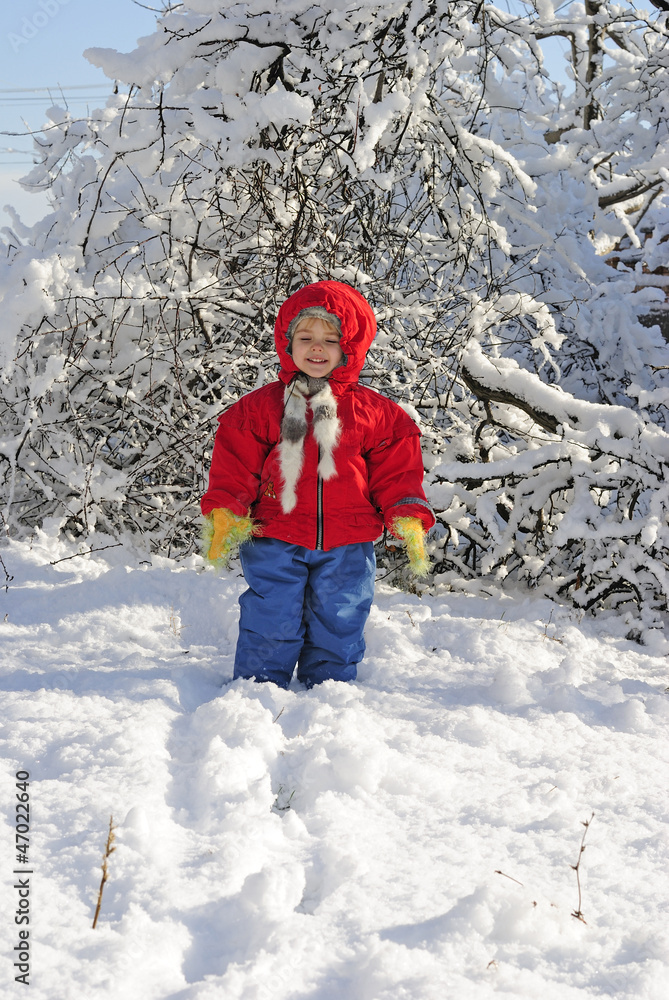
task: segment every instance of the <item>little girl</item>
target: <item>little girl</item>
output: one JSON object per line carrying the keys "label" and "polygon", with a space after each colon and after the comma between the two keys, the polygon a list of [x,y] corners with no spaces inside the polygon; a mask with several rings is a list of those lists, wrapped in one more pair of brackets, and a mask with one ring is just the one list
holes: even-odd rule
{"label": "little girl", "polygon": [[208,524],[208,559],[225,565],[238,546],[247,589],[240,598],[241,615],[233,675],[288,686],[297,663],[297,678],[308,687],[328,679],[353,680],[365,648],[363,632],[374,594],[375,562],[373,543],[386,527],[406,544],[412,570],[419,576],[428,573],[423,534],[436,522],[424,494],[419,428],[396,403],[357,382],[377,326],[372,309],[360,293],[339,281],[323,281],[303,287],[284,302],[275,323],[275,345],[281,364],[278,380],[245,395],[219,417],[208,486],[201,505]]}

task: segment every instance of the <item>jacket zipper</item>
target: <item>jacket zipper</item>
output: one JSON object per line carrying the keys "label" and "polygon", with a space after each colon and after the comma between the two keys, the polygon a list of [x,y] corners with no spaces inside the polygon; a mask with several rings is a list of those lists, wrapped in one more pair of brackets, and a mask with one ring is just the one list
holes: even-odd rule
{"label": "jacket zipper", "polygon": [[[317,477],[317,526],[316,549],[323,550],[323,482],[322,478],[319,474]],[[318,461],[320,464],[320,446],[318,452]]]}

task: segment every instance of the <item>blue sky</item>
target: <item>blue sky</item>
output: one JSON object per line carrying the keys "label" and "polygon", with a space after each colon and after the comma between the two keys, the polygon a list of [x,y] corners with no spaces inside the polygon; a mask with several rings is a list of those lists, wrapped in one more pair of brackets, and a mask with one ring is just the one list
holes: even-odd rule
{"label": "blue sky", "polygon": [[[103,104],[111,84],[100,70],[90,65],[82,56],[83,49],[95,46],[109,47],[128,52],[134,48],[136,39],[153,31],[156,15],[147,9],[152,0],[142,7],[130,0],[24,0],[20,3],[4,3],[0,28],[0,132],[24,131],[24,118],[32,128],[39,128],[44,120],[44,110],[56,101],[62,103],[61,87],[72,109],[80,113],[93,106]],[[44,213],[46,203],[42,197],[22,192],[15,180],[30,169],[31,139],[0,134],[0,227],[10,221],[1,207],[8,203],[14,204],[28,222],[34,221]],[[8,148],[29,151],[25,153],[7,153]],[[52,98],[48,92],[35,88],[51,88]]]}

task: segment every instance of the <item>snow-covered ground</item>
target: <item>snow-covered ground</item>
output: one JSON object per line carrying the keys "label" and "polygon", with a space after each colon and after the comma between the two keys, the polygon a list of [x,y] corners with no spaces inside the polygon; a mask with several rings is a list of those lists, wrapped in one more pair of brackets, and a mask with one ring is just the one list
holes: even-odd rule
{"label": "snow-covered ground", "polygon": [[[15,772],[30,771],[30,973],[32,999],[80,1000],[100,997],[173,1000],[480,1000],[495,996],[574,1000],[603,996],[661,1000],[669,983],[668,676],[666,656],[627,640],[628,624],[612,616],[592,620],[538,599],[458,595],[414,596],[380,586],[367,632],[368,652],[355,685],[327,683],[311,691],[229,682],[241,577],[204,571],[199,560],[138,562],[120,547],[60,562],[78,550],[42,533],[32,545],[12,544],[0,553],[11,579],[0,616],[2,651],[3,996],[22,995],[10,957],[19,943],[13,871],[22,867],[14,851]],[[110,814],[117,836],[97,929],[91,929]],[[579,903],[575,865],[586,833],[580,869],[582,921],[572,915]]]}

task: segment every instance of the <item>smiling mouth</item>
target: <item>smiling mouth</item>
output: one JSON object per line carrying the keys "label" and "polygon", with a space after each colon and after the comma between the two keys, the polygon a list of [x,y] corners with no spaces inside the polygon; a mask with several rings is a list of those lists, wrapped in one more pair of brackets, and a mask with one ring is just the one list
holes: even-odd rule
{"label": "smiling mouth", "polygon": [[317,364],[325,364],[327,363],[327,359],[315,359],[311,358],[313,359],[307,359],[310,363]]}

